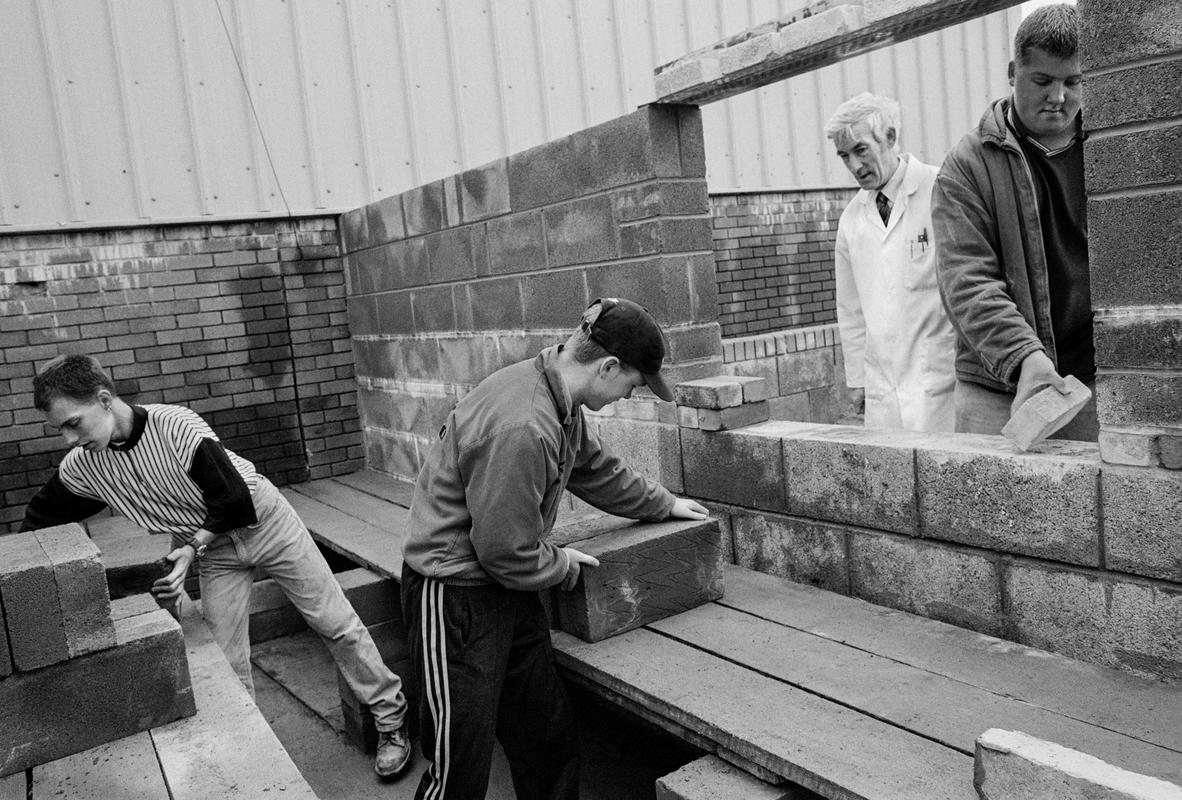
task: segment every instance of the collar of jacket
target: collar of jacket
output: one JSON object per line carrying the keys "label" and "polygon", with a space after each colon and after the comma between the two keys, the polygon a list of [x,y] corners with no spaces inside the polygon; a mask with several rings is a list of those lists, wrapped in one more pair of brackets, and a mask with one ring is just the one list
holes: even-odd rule
{"label": "collar of jacket", "polygon": [[109,445],[110,449],[117,451],[124,452],[130,451],[135,447],[145,431],[148,414],[146,409],[141,406],[132,404],[131,407],[133,414],[133,425],[131,433],[125,441],[118,444],[112,443]]}
{"label": "collar of jacket", "polygon": [[[903,172],[902,180],[899,186],[899,191],[896,197],[891,199],[892,205],[898,202],[900,197],[908,197],[916,191],[921,180],[920,172],[912,167],[918,162],[911,153],[903,153],[900,157],[902,162]],[[872,191],[861,189],[856,197],[863,205],[871,205],[879,190]]]}
{"label": "collar of jacket", "polygon": [[[979,134],[984,142],[1000,147],[1020,151],[1020,145],[1015,132],[1007,121],[1011,107],[1011,101],[1009,97],[996,100],[984,114],[979,124]],[[1083,127],[1083,109],[1076,115],[1076,137],[1079,142],[1087,141],[1088,136]]]}
{"label": "collar of jacket", "polygon": [[569,424],[573,415],[574,408],[568,385],[554,363],[558,355],[563,349],[565,345],[557,345],[542,350],[535,359],[534,366],[546,379],[559,417],[564,425]]}

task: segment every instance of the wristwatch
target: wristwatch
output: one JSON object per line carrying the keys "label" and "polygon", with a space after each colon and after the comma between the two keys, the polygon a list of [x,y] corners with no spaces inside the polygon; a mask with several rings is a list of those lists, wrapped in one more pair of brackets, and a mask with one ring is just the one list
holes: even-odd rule
{"label": "wristwatch", "polygon": [[200,560],[206,552],[208,545],[199,543],[194,535],[186,544],[193,548],[195,555],[193,560]]}

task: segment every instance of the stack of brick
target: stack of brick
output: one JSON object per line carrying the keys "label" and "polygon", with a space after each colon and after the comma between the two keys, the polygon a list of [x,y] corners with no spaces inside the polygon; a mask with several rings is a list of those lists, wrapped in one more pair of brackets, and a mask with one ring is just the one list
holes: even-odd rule
{"label": "stack of brick", "polygon": [[10,774],[195,713],[183,637],[177,621],[142,596],[111,603],[98,550],[79,525],[74,524],[28,533],[0,536],[0,602],[4,623],[0,639],[0,776]]}
{"label": "stack of brick", "polygon": [[679,383],[674,390],[674,400],[678,408],[679,425],[683,428],[698,429],[708,431],[731,430],[770,420],[769,386],[765,378],[736,376],[720,376]]}

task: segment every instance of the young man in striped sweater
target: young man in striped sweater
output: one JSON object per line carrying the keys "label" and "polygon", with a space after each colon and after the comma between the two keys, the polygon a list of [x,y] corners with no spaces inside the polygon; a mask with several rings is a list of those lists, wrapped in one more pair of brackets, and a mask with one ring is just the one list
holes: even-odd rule
{"label": "young man in striped sweater", "polygon": [[386,668],[369,633],[356,614],[305,527],[284,497],[250,462],[225,448],[199,414],[174,404],[130,405],[117,396],[112,382],[95,359],[82,355],[58,356],[44,366],[34,380],[34,404],[70,447],[54,475],[28,504],[22,531],[83,520],[108,506],[154,534],[170,534],[172,544],[166,558],[174,566],[151,590],[161,600],[177,598],[192,561],[200,560],[201,606],[216,641],[253,697],[248,630],[250,592],[256,567],[274,580],[326,644],[350,688],[373,712],[380,739],[374,770],[382,777],[397,775],[409,761],[411,750],[404,726],[406,703],[399,677]]}

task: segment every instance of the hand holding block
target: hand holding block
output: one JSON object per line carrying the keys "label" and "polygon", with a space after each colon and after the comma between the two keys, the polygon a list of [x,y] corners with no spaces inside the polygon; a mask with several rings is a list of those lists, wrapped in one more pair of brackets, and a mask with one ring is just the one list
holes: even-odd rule
{"label": "hand holding block", "polygon": [[1065,396],[1054,388],[1049,386],[1029,397],[1019,408],[1002,429],[1001,433],[1024,452],[1068,423],[1087,403],[1092,392],[1074,376],[1068,375],[1065,379],[1069,392]]}
{"label": "hand holding block", "polygon": [[551,596],[561,629],[592,643],[720,598],[723,593],[720,529],[717,520],[668,520],[658,523],[640,523],[604,517],[597,522],[582,525],[580,530],[594,534],[589,538],[574,540],[567,538],[568,531],[554,531],[568,545],[600,560],[600,567],[583,569],[576,587],[568,593],[557,587]]}

